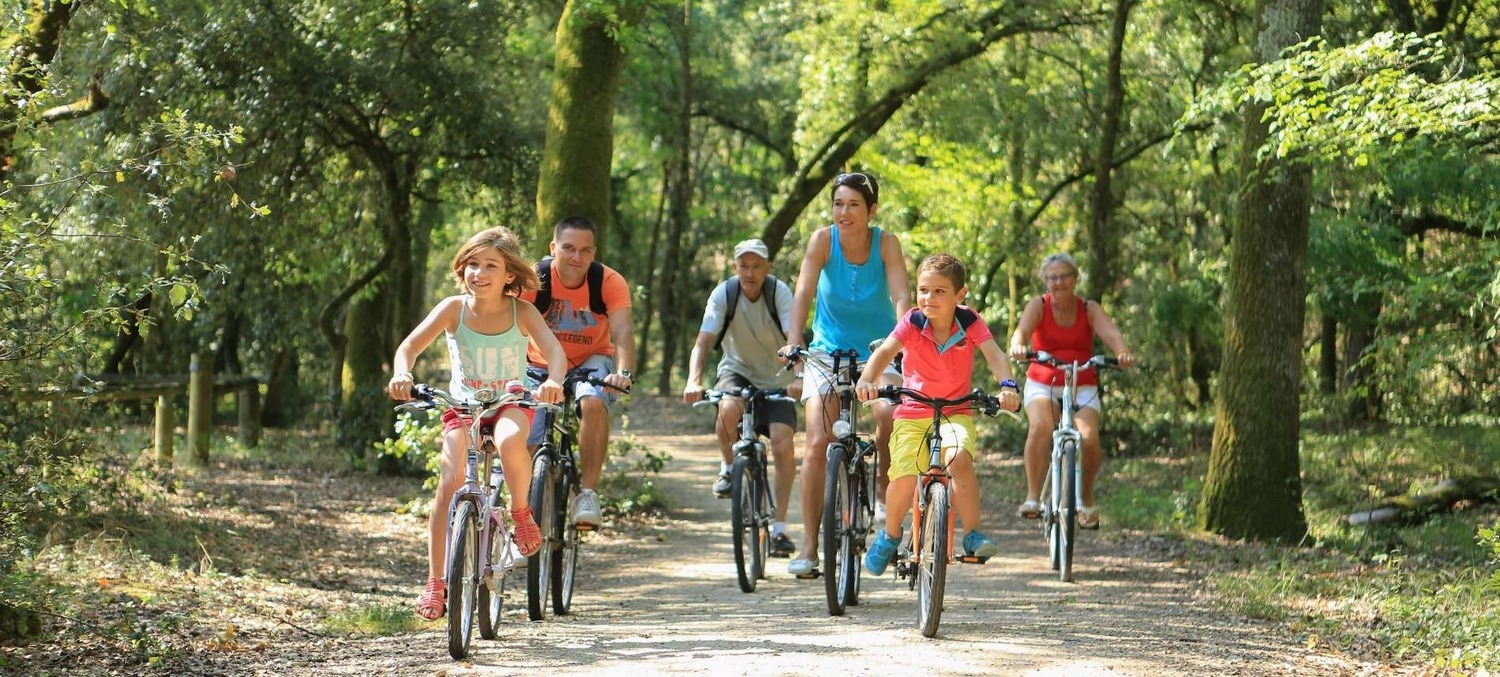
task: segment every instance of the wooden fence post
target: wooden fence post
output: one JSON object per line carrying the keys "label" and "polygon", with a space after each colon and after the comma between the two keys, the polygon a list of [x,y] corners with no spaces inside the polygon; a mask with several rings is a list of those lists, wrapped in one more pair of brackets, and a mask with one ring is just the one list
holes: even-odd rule
{"label": "wooden fence post", "polygon": [[154,442],[156,458],[159,464],[170,465],[172,461],[175,426],[175,418],[172,403],[173,395],[163,394],[157,397],[155,416],[155,431]]}
{"label": "wooden fence post", "polygon": [[242,383],[237,391],[238,413],[238,439],[243,446],[251,448],[258,446],[261,432],[260,421],[260,400],[259,383],[253,381],[246,383]]}
{"label": "wooden fence post", "polygon": [[211,364],[205,365],[200,353],[195,352],[191,355],[189,386],[188,436],[195,460],[204,465],[208,464],[213,410]]}

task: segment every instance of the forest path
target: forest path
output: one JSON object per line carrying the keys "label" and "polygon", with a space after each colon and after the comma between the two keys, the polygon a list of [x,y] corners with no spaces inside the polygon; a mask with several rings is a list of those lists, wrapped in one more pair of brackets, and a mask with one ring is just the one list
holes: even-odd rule
{"label": "forest path", "polygon": [[[956,565],[951,569],[939,636],[928,640],[917,631],[915,594],[891,576],[865,580],[860,604],[839,618],[827,615],[821,580],[798,580],[785,573],[786,560],[774,558],[756,593],[745,594],[737,586],[727,523],[728,503],[713,498],[707,488],[716,469],[717,448],[708,434],[637,434],[638,440],[674,459],[656,481],[673,505],[665,517],[646,523],[608,524],[585,545],[572,615],[534,623],[524,619],[524,586],[512,600],[502,641],[475,640],[469,661],[449,660],[441,623],[420,632],[378,637],[279,641],[258,656],[238,655],[244,674],[393,675],[562,675],[607,673],[636,675],[939,674],[1008,675],[1338,675],[1378,673],[1379,668],[1308,649],[1265,623],[1227,616],[1195,592],[1201,579],[1175,561],[1171,545],[1157,538],[1117,537],[1085,532],[1079,545],[1075,583],[1060,583],[1050,568],[1035,524],[1014,518],[1001,497],[986,497],[987,532],[1001,544],[1003,553],[982,566]],[[795,540],[801,531],[795,498],[789,528]],[[1002,472],[1013,478],[1020,470],[1014,459]]]}

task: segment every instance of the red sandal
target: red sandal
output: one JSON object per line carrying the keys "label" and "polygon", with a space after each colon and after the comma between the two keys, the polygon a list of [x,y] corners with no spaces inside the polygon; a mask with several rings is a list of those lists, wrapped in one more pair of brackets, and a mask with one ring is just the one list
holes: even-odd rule
{"label": "red sandal", "polygon": [[512,510],[511,514],[514,524],[514,539],[517,549],[523,557],[529,557],[535,554],[540,548],[542,541],[542,535],[534,520],[531,508],[528,506]]}
{"label": "red sandal", "polygon": [[416,615],[428,621],[436,620],[444,616],[446,609],[446,586],[442,579],[434,577],[427,580],[424,593],[418,602],[415,611]]}

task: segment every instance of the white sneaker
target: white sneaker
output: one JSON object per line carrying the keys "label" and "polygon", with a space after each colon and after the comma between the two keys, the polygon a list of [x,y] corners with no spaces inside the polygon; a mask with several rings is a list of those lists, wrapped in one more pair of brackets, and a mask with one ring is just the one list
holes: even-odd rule
{"label": "white sneaker", "polygon": [[576,523],[590,525],[598,525],[602,520],[602,513],[598,496],[594,490],[584,489],[576,496],[573,518]]}
{"label": "white sneaker", "polygon": [[811,559],[798,558],[790,561],[788,567],[788,573],[795,576],[803,576],[811,574],[814,570],[816,565],[815,561]]}
{"label": "white sneaker", "polygon": [[724,499],[729,497],[731,488],[731,480],[729,472],[725,472],[718,475],[712,489],[713,493],[717,498]]}
{"label": "white sneaker", "polygon": [[886,522],[887,514],[886,504],[882,501],[877,501],[875,506],[874,517],[874,523],[878,526],[884,526]]}

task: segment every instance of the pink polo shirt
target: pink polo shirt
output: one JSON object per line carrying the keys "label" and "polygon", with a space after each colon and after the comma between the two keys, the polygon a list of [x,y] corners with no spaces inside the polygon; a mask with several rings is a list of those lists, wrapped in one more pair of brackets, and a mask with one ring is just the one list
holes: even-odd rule
{"label": "pink polo shirt", "polygon": [[[902,344],[905,354],[902,365],[903,386],[937,398],[956,399],[972,391],[972,372],[979,345],[994,338],[987,324],[970,308],[959,305],[952,335],[943,346],[934,338],[931,326],[918,308],[913,308],[897,324],[890,335]],[[894,417],[904,419],[931,419],[931,409],[923,405],[904,401],[895,410]],[[972,413],[972,408],[965,406],[956,406],[946,410],[947,415]],[[957,316],[964,315],[966,310],[974,318],[965,329]],[[916,324],[925,325],[920,330]]]}

